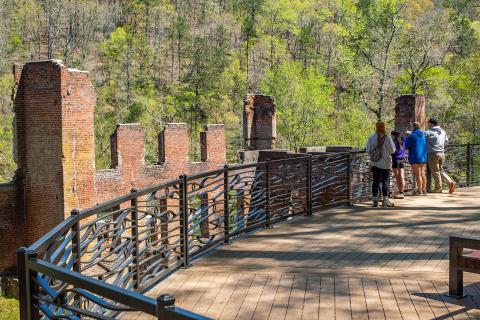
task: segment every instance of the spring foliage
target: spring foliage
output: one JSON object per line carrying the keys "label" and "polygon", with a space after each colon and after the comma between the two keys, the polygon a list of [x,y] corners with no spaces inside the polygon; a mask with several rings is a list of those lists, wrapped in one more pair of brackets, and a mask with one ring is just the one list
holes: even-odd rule
{"label": "spring foliage", "polygon": [[203,0],[196,1],[150,0],[116,1],[112,2],[73,0],[0,0],[0,180],[9,180],[15,168],[12,154],[13,112],[10,99],[12,80],[10,69],[13,62],[51,58],[62,59],[67,66],[91,71],[98,95],[95,117],[97,168],[109,167],[109,137],[118,122],[139,122],[146,130],[146,157],[148,164],[156,161],[157,135],[166,122],[187,122],[190,127],[190,158],[199,159],[198,133],[206,123],[225,123],[227,131],[228,161],[236,161],[241,144],[242,101],[245,93],[263,93],[275,96],[278,110],[279,147],[298,150],[301,146],[336,144],[362,146],[375,120],[380,119],[390,122],[393,116],[394,98],[401,93],[426,94],[428,103],[428,113],[438,118],[455,142],[479,142],[480,8],[477,1],[461,0]]}

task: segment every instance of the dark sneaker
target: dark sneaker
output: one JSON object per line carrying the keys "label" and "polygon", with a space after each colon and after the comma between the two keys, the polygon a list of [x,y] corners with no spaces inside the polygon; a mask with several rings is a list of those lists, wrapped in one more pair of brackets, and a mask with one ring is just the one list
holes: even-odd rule
{"label": "dark sneaker", "polygon": [[387,199],[385,199],[382,203],[382,207],[393,207],[395,206],[394,203],[393,203]]}
{"label": "dark sneaker", "polygon": [[373,207],[379,207],[379,201],[377,200],[373,200]]}

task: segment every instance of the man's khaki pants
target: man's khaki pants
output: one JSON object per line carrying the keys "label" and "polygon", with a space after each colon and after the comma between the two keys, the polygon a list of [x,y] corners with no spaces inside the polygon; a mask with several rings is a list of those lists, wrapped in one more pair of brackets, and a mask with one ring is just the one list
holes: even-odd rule
{"label": "man's khaki pants", "polygon": [[435,187],[433,191],[438,191],[442,190],[442,178],[450,184],[453,180],[449,176],[443,169],[443,165],[445,161],[445,153],[428,153],[428,163],[434,182]]}

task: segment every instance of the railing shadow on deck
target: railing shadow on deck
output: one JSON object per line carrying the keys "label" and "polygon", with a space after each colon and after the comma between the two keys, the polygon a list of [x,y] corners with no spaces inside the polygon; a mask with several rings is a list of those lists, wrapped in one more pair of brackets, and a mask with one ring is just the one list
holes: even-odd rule
{"label": "railing shadow on deck", "polygon": [[[241,238],[251,232],[297,216],[309,215],[322,209],[364,201],[370,193],[371,177],[368,157],[362,151],[356,152],[318,154],[230,167],[191,176],[184,175],[173,181],[143,189],[83,211],[73,210],[69,217],[28,248],[18,249],[18,272],[20,283],[21,319],[49,319],[56,318],[79,319],[83,317],[94,319],[111,319],[123,312],[141,311],[161,319],[207,319],[201,316],[176,307],[174,297],[165,294],[155,299],[142,294],[180,268],[190,266],[192,259],[217,246]],[[448,167],[461,186],[480,185],[480,145],[461,145],[451,147]]]}

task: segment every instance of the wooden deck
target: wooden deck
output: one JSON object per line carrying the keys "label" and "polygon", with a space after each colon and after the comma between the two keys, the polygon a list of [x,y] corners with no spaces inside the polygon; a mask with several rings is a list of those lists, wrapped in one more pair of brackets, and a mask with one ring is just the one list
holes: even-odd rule
{"label": "wooden deck", "polygon": [[[469,235],[477,234],[480,229],[480,188],[472,188],[453,195],[434,195],[396,200],[397,208],[374,209],[362,204],[351,208],[339,208],[317,213],[312,217],[300,218],[251,235],[228,246],[223,246],[203,257],[194,261],[191,268],[178,271],[147,294],[155,297],[162,293],[175,295],[178,306],[215,319],[416,319],[480,319],[480,276],[466,274],[466,292],[472,296],[459,300],[446,297],[448,274],[448,234]],[[139,313],[126,314],[122,319],[150,319]]]}

